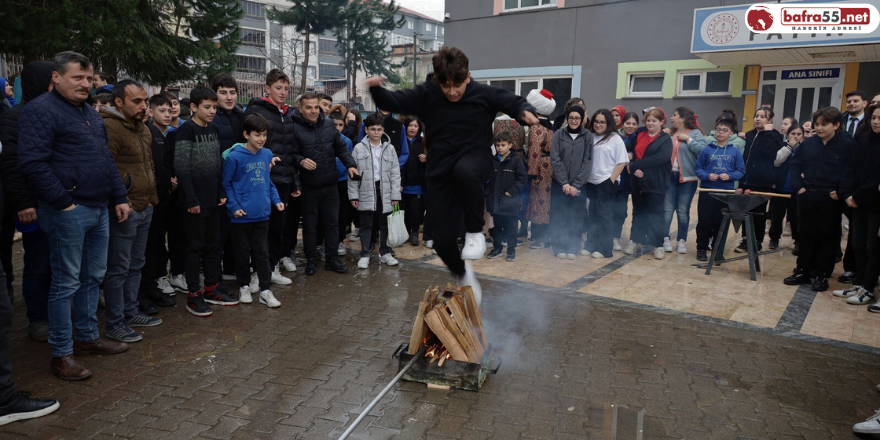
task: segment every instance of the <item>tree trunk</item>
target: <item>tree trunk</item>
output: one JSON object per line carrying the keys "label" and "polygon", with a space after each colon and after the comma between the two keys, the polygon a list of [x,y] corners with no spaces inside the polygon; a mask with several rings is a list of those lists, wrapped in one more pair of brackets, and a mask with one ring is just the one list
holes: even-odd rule
{"label": "tree trunk", "polygon": [[310,26],[306,26],[305,35],[305,49],[304,60],[302,66],[301,78],[300,89],[297,94],[304,94],[306,89],[307,69],[309,61],[310,55]]}
{"label": "tree trunk", "polygon": [[350,89],[350,105],[352,105],[356,102],[357,92],[357,69],[353,69],[352,74],[352,81]]}

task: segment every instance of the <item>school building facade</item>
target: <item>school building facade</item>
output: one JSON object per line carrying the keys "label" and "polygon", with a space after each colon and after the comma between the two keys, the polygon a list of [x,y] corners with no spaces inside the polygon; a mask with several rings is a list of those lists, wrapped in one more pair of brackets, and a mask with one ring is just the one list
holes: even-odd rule
{"label": "school building facade", "polygon": [[[880,91],[880,27],[868,34],[755,34],[745,24],[745,13],[754,2],[715,0],[446,0],[447,44],[461,49],[468,55],[473,79],[506,88],[525,97],[533,88],[545,88],[553,92],[558,105],[554,117],[560,113],[563,105],[571,96],[583,97],[589,112],[619,104],[640,114],[642,109],[656,105],[669,112],[683,105],[694,109],[704,126],[726,107],[743,117],[743,129],[752,129],[752,114],[762,106],[770,106],[777,115],[776,124],[784,116],[807,117],[814,108],[832,105],[845,109],[845,92],[860,89],[872,96]],[[822,3],[870,3],[880,8],[880,0],[840,1]]]}

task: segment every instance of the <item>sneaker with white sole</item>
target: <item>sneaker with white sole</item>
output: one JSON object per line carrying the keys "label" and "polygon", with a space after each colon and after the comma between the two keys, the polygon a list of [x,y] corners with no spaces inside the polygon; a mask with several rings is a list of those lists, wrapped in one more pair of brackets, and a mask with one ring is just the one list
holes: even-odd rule
{"label": "sneaker with white sole", "polygon": [[482,259],[486,251],[486,243],[485,236],[480,232],[475,233],[466,233],[464,246],[461,253],[461,258],[467,260],[473,260]]}
{"label": "sneaker with white sole", "polygon": [[280,307],[281,303],[274,297],[273,293],[269,290],[265,290],[259,293],[259,302],[271,308]]}
{"label": "sneaker with white sole", "polygon": [[282,275],[278,265],[276,265],[271,275],[271,282],[274,284],[284,285],[288,285],[292,283],[291,279]]}
{"label": "sneaker with white sole", "polygon": [[862,286],[855,285],[843,290],[834,290],[832,293],[835,297],[848,298],[854,295],[858,294],[860,289],[863,289]]}
{"label": "sneaker with white sole", "polygon": [[601,253],[602,252],[596,251],[591,254],[592,258],[597,258],[595,259],[604,258],[606,257]]}
{"label": "sneaker with white sole", "polygon": [[877,410],[875,414],[863,422],[858,423],[853,426],[853,432],[857,433],[868,434],[880,434],[880,410]]}
{"label": "sneaker with white sole", "polygon": [[251,292],[258,292],[259,290],[259,277],[257,273],[253,272],[251,275],[250,282],[247,287],[249,287]]}
{"label": "sneaker with white sole", "polygon": [[665,257],[665,249],[661,247],[656,247],[653,255],[655,259],[659,260],[663,260]]}
{"label": "sneaker with white sole", "polygon": [[169,295],[174,295],[176,292],[175,288],[171,286],[168,280],[167,276],[156,279],[157,289],[163,293]]}
{"label": "sneaker with white sole", "polygon": [[871,292],[870,292],[865,289],[860,287],[858,293],[854,295],[847,298],[847,303],[854,305],[864,305],[875,301],[875,295]]}
{"label": "sneaker with white sole", "polygon": [[672,244],[669,237],[665,237],[664,236],[662,249],[666,252],[672,252],[673,250]]}
{"label": "sneaker with white sole", "polygon": [[250,287],[247,285],[241,287],[239,291],[239,303],[249,304],[253,302],[252,294]]}
{"label": "sneaker with white sole", "polygon": [[349,241],[355,242],[359,240],[359,228],[354,228],[351,233],[349,237]]}
{"label": "sneaker with white sole", "polygon": [[338,256],[342,256],[346,255],[347,251],[344,243],[342,242],[340,242],[338,246],[337,252]]}
{"label": "sneaker with white sole", "polygon": [[634,254],[639,245],[633,241],[631,239],[627,244],[623,251],[625,255],[630,255]]}
{"label": "sneaker with white sole", "polygon": [[369,267],[369,263],[370,257],[366,256],[364,257],[360,257],[359,262],[358,260],[357,267],[360,269],[366,269]]}
{"label": "sneaker with white sole", "polygon": [[36,418],[44,416],[55,411],[60,407],[60,403],[56,400],[48,399],[41,399],[33,398],[29,392],[25,391],[19,391],[14,393],[10,401],[0,406],[0,426],[8,424],[16,421]]}
{"label": "sneaker with white sole", "polygon": [[280,266],[287,272],[292,272],[296,271],[296,266],[292,259],[289,257],[285,257],[280,260]]}
{"label": "sneaker with white sole", "polygon": [[613,248],[612,246],[613,251],[619,251],[623,250],[622,245],[621,247],[620,240],[616,238],[614,239],[613,240]]}
{"label": "sneaker with white sole", "polygon": [[176,291],[184,293],[188,293],[188,288],[185,276],[184,274],[172,275],[168,280],[169,285],[175,289]]}
{"label": "sneaker with white sole", "polygon": [[129,327],[151,327],[161,325],[163,321],[161,318],[153,317],[146,315],[142,313],[138,313],[129,318],[126,320]]}
{"label": "sneaker with white sole", "polygon": [[396,260],[389,252],[388,254],[382,255],[380,257],[380,262],[390,266],[394,266],[398,265],[398,260]]}
{"label": "sneaker with white sole", "polygon": [[120,324],[112,328],[107,329],[105,332],[105,337],[125,343],[131,343],[141,341],[143,338],[141,334],[133,330],[127,324]]}
{"label": "sneaker with white sole", "polygon": [[677,253],[682,254],[686,254],[687,252],[687,248],[685,240],[678,240],[677,249]]}
{"label": "sneaker with white sole", "polygon": [[582,249],[578,252],[583,256],[587,256],[591,254],[587,249]]}
{"label": "sneaker with white sole", "polygon": [[556,254],[556,257],[560,259],[567,259],[566,253],[560,253]]}

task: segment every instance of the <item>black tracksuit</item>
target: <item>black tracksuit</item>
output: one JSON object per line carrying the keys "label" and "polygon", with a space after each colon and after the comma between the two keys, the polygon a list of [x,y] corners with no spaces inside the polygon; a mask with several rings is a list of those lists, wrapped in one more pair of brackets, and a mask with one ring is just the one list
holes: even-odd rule
{"label": "black tracksuit", "polygon": [[523,98],[506,90],[471,81],[458,101],[452,102],[444,94],[439,85],[429,80],[410,89],[393,92],[381,87],[371,87],[370,91],[378,107],[394,112],[417,116],[424,121],[426,128],[426,141],[431,150],[426,165],[426,180],[429,193],[428,210],[432,216],[435,250],[450,270],[457,275],[464,275],[465,269],[456,241],[462,216],[468,233],[481,233],[484,224],[483,213],[484,204],[482,187],[491,175],[492,167],[493,122],[498,111],[519,119],[525,111],[535,111]]}
{"label": "black tracksuit", "polygon": [[[798,215],[800,222],[800,250],[797,262],[797,269],[802,273],[811,273],[815,276],[828,277],[833,270],[839,249],[841,215],[845,202],[840,196],[844,172],[856,152],[856,143],[851,137],[838,132],[825,144],[817,135],[805,140],[800,146],[792,161],[790,185],[794,193],[798,194]],[[834,200],[831,196],[831,192],[837,192],[839,200]]]}
{"label": "black tracksuit", "polygon": [[[784,140],[779,132],[775,130],[758,131],[754,129],[746,133],[743,155],[746,170],[743,178],[740,182],[742,188],[757,192],[781,192],[781,186],[778,178],[779,172],[775,170],[774,163],[777,152],[784,144]],[[767,201],[751,210],[755,233],[756,242],[759,246],[763,242],[766,224]],[[742,232],[745,238],[745,228]],[[784,184],[784,177],[780,183]]]}
{"label": "black tracksuit", "polygon": [[171,199],[172,186],[171,181],[172,174],[168,167],[165,155],[167,150],[166,139],[163,133],[153,124],[148,124],[152,139],[151,146],[157,194],[159,201],[154,207],[145,252],[145,262],[142,272],[141,283],[139,287],[139,294],[152,294],[156,287],[155,280],[166,275],[166,268],[164,263],[168,261],[168,253],[166,249],[167,216]]}
{"label": "black tracksuit", "polygon": [[858,207],[854,209],[850,233],[855,253],[856,275],[853,284],[861,286],[873,293],[880,271],[880,242],[878,242],[878,230],[880,230],[880,173],[880,135],[871,132],[859,138],[856,152],[848,165],[841,184],[840,199],[844,201],[851,196]]}
{"label": "black tracksuit", "polygon": [[491,231],[495,250],[501,251],[503,241],[507,242],[507,256],[514,256],[517,243],[518,216],[522,206],[521,193],[527,184],[528,178],[525,166],[521,158],[515,153],[511,151],[505,159],[498,159],[495,164],[492,178],[489,184],[486,204],[488,212],[493,216],[494,227]]}

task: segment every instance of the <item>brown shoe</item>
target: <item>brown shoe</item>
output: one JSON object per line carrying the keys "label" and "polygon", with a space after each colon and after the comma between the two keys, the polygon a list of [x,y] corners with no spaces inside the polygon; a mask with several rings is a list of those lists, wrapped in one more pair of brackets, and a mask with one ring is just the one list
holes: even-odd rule
{"label": "brown shoe", "polygon": [[125,343],[115,342],[99,338],[89,342],[74,341],[73,346],[75,356],[76,355],[87,355],[92,354],[109,355],[122,353],[128,350],[129,346]]}
{"label": "brown shoe", "polygon": [[78,381],[87,379],[92,376],[92,372],[77,362],[73,355],[66,355],[68,356],[56,357],[52,357],[50,364],[50,371],[54,374],[62,379],[70,381]]}

